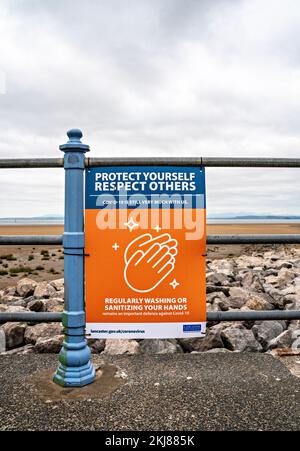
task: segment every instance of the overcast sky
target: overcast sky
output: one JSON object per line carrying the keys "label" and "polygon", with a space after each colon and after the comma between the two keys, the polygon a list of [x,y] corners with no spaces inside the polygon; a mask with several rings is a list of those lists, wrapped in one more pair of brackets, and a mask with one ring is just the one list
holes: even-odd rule
{"label": "overcast sky", "polygon": [[[91,145],[91,156],[173,156],[300,157],[300,4],[298,0],[1,0],[0,17],[0,158],[17,157],[60,157],[58,146],[66,141],[65,131],[77,126],[84,131],[84,142]],[[233,169],[207,169],[208,214],[300,214],[300,169]],[[0,170],[0,217],[63,213],[63,170]]]}

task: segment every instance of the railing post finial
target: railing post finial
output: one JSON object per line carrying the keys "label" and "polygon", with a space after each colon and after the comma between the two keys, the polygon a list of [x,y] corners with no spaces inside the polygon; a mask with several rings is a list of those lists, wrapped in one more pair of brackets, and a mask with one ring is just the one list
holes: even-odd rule
{"label": "railing post finial", "polygon": [[67,132],[67,136],[69,137],[69,142],[77,142],[81,143],[81,139],[83,136],[83,134],[81,130],[79,129],[72,129]]}

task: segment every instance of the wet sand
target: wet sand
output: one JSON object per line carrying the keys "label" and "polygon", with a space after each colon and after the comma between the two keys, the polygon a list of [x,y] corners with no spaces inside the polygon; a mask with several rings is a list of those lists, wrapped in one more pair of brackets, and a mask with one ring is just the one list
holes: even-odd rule
{"label": "wet sand", "polygon": [[[14,246],[0,245],[0,290],[7,287],[16,285],[20,278],[27,276],[37,281],[52,280],[63,277],[63,267],[64,261],[62,247],[56,246]],[[208,224],[208,234],[289,234],[300,233],[300,224],[218,224],[216,225]],[[8,225],[6,226],[0,226],[0,235],[59,235],[63,233],[63,225]],[[243,254],[250,254],[255,250],[267,248],[261,245],[225,245],[221,246],[208,246],[208,259],[223,258],[229,258]],[[276,248],[276,244],[267,246],[272,247]]]}
{"label": "wet sand", "polygon": [[63,225],[0,225],[0,235],[58,235],[62,234],[64,229]]}
{"label": "wet sand", "polygon": [[[300,233],[300,223],[282,224],[255,224],[208,224],[207,229],[207,234],[295,234]],[[59,235],[63,233],[63,225],[0,225],[0,235]]]}
{"label": "wet sand", "polygon": [[39,282],[44,281],[59,279],[63,277],[63,273],[64,259],[62,247],[52,246],[8,246],[0,245],[0,290],[10,286],[15,286],[20,279],[27,276]]}

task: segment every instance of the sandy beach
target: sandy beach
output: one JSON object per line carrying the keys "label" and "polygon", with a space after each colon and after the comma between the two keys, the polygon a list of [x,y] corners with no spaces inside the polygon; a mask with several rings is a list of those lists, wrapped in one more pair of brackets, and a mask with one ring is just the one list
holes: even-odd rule
{"label": "sandy beach", "polygon": [[58,235],[62,234],[64,229],[63,225],[0,225],[0,235]]}
{"label": "sandy beach", "polygon": [[[62,247],[54,246],[10,246],[2,245],[0,248],[0,289],[15,285],[20,278],[27,276],[37,281],[46,281],[56,279],[63,277],[63,268],[64,260]],[[208,224],[208,234],[265,234],[269,233],[278,234],[292,234],[300,233],[300,224]],[[0,228],[0,235],[59,235],[63,233],[63,225],[2,225]],[[228,258],[242,253],[249,254],[260,246],[248,245],[232,245],[228,246],[208,246],[208,254],[210,259],[219,258]]]}
{"label": "sandy beach", "polygon": [[[262,224],[258,223],[240,224],[239,223],[233,224],[229,224],[208,224],[207,229],[207,234],[283,234],[295,234],[300,233],[300,223],[291,223],[287,224],[277,223]],[[63,225],[0,225],[0,235],[59,235],[63,233]]]}

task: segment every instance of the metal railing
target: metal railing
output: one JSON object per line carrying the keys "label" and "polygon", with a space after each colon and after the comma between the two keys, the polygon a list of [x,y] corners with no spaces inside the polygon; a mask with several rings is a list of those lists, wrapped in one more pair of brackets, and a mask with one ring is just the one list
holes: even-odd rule
{"label": "metal railing", "polygon": [[[213,158],[209,157],[189,158],[179,158],[84,158],[84,167],[109,166],[126,166],[130,165],[139,166],[202,166],[206,167],[267,168],[300,168],[300,158]],[[207,244],[211,245],[232,244],[295,244],[300,243],[300,234],[245,234],[241,235],[207,235]],[[207,320],[211,322],[224,321],[245,321],[268,320],[291,320],[300,319],[300,311],[278,310],[276,311],[247,311],[207,312]],[[31,168],[64,168],[64,158],[41,158],[39,159],[0,159],[0,169]],[[7,236],[0,236],[0,245],[63,245],[63,239],[62,235],[48,236]],[[0,323],[17,321],[18,322],[62,322],[63,315],[59,313],[29,313],[0,313]],[[68,145],[73,151],[79,143],[84,152],[85,146],[76,138],[71,138],[68,144],[61,147],[65,152]]]}
{"label": "metal railing", "polygon": [[[217,245],[224,244],[222,245],[237,244],[295,244],[300,243],[300,234],[258,234],[256,235],[245,234],[241,235],[207,235],[207,244],[212,245]],[[63,235],[48,235],[40,236],[30,235],[32,236],[24,235],[2,235],[0,238],[0,245],[62,245],[63,241]]]}
{"label": "metal railing", "polygon": [[[148,158],[85,158],[85,167],[108,166],[152,166],[156,165],[167,166],[192,166],[215,167],[227,167],[272,168],[300,168],[300,158],[237,158],[215,157],[154,157]],[[0,159],[0,168],[6,169],[23,168],[59,168],[64,166],[64,158],[38,158],[32,159],[28,159]]]}
{"label": "metal railing", "polygon": [[[211,157],[187,158],[158,158],[85,158],[85,167],[110,166],[125,166],[129,165],[140,166],[152,166],[156,165],[167,166],[201,166],[205,167],[268,168],[300,168],[300,158],[225,158],[221,157],[217,158]],[[257,234],[225,235],[207,235],[207,244],[213,245],[242,244],[295,244],[300,243],[300,234]],[[64,158],[37,158],[35,159],[0,159],[0,169],[25,168],[60,168],[64,166]],[[62,244],[62,236],[0,236],[0,245],[58,245]]]}

